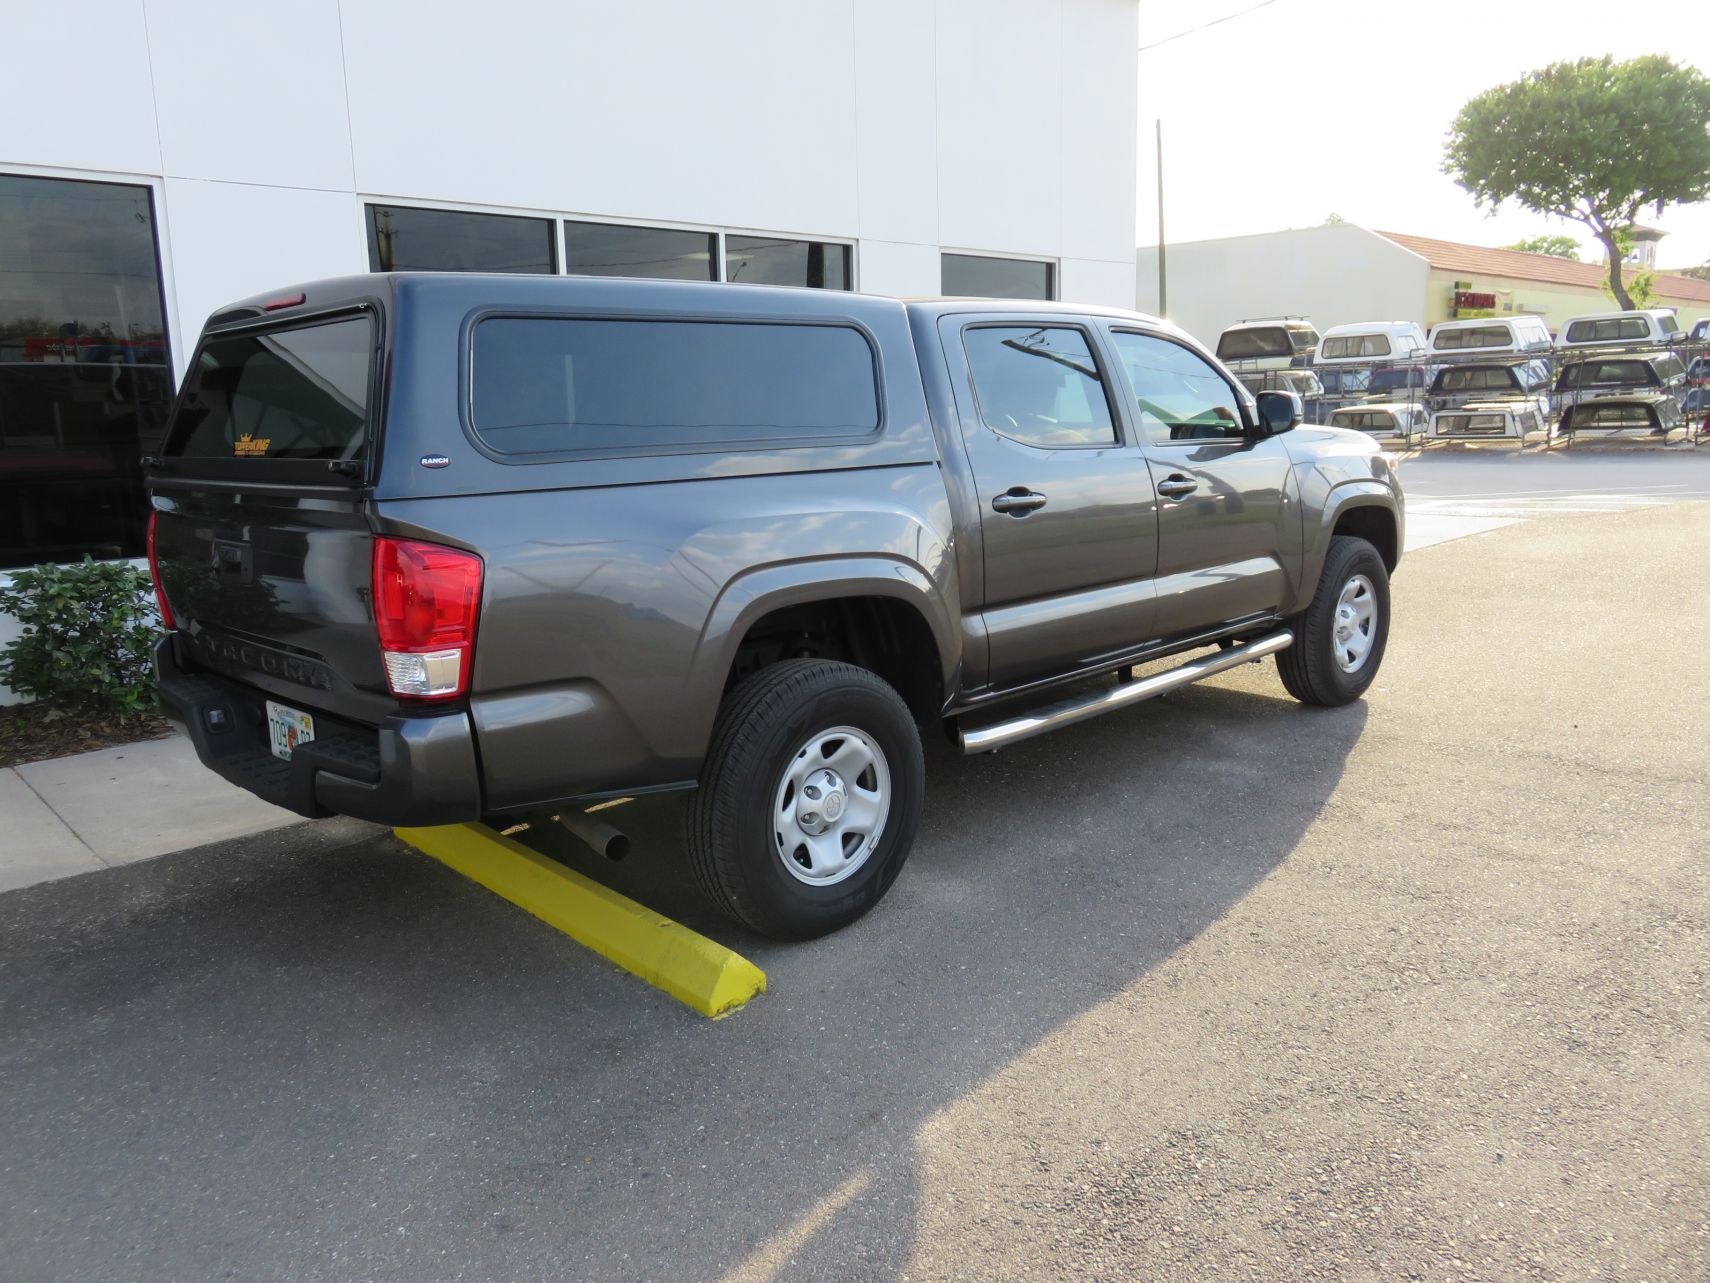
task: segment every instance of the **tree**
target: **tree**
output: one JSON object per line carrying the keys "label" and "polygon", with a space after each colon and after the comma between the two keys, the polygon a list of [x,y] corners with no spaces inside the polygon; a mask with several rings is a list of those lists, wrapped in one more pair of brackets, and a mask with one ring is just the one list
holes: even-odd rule
{"label": "tree", "polygon": [[1693,267],[1682,269],[1678,274],[1701,280],[1710,281],[1710,259],[1703,264]]}
{"label": "tree", "polygon": [[1617,299],[1607,279],[1600,288],[1606,296],[1613,298],[1624,308],[1647,308],[1654,302],[1656,271],[1642,268],[1629,274],[1623,265],[1635,246],[1629,229],[1621,228],[1616,231],[1615,238],[1622,264],[1621,273],[1626,300]]}
{"label": "tree", "polygon": [[1536,235],[1503,247],[1510,250],[1550,256],[1579,262],[1579,244],[1574,238],[1564,235]]}
{"label": "tree", "polygon": [[1607,251],[1609,291],[1624,309],[1634,305],[1624,283],[1617,235],[1635,222],[1641,208],[1699,201],[1710,195],[1710,78],[1658,54],[1618,63],[1608,55],[1555,64],[1479,94],[1464,105],[1450,128],[1443,169],[1471,194],[1477,207],[1493,210],[1511,200],[1532,211],[1577,221],[1590,229]]}

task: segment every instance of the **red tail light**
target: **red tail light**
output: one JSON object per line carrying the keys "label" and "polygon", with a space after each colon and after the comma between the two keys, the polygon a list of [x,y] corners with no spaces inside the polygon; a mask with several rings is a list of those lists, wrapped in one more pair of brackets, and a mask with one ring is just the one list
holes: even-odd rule
{"label": "red tail light", "polygon": [[376,624],[391,692],[401,698],[434,700],[457,697],[468,692],[484,565],[474,554],[429,543],[382,537],[375,540],[372,577]]}
{"label": "red tail light", "polygon": [[164,627],[170,631],[176,629],[175,619],[162,582],[157,551],[157,534],[158,512],[151,509],[147,525],[146,546],[149,568],[160,616]]}

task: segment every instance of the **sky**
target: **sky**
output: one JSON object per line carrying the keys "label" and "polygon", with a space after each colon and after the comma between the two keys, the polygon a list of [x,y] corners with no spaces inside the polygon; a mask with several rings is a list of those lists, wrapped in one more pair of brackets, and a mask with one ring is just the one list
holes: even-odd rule
{"label": "sky", "polygon": [[[1478,92],[1553,62],[1609,53],[1621,58],[1661,52],[1710,74],[1710,22],[1700,4],[1621,7],[1575,0],[1440,0],[1419,4],[1349,0],[1273,0],[1249,12],[1256,0],[1139,0],[1141,47],[1231,14],[1231,19],[1139,52],[1138,244],[1158,243],[1154,120],[1163,122],[1166,239],[1179,242],[1317,225],[1333,213],[1365,227],[1493,246],[1540,234],[1567,234],[1582,242],[1581,259],[1597,260],[1603,252],[1584,226],[1507,207],[1493,218],[1475,208],[1469,195],[1441,172],[1444,138],[1459,107]],[[1646,212],[1640,221],[1671,233],[1659,246],[1659,267],[1678,268],[1710,261],[1710,203]]]}

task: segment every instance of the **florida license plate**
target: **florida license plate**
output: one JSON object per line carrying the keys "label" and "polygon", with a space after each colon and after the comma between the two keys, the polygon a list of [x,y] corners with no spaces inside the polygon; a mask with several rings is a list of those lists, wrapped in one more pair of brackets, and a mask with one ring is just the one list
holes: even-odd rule
{"label": "florida license plate", "polygon": [[272,755],[283,760],[289,760],[297,745],[314,740],[314,719],[308,714],[267,700],[266,712]]}

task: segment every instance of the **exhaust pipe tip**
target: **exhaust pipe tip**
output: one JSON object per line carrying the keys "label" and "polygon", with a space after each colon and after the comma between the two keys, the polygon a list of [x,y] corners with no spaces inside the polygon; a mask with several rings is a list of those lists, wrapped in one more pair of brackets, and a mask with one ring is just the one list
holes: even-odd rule
{"label": "exhaust pipe tip", "polygon": [[614,862],[622,861],[629,854],[631,843],[629,836],[610,825],[580,813],[568,813],[559,815],[559,822],[565,829],[595,852]]}

